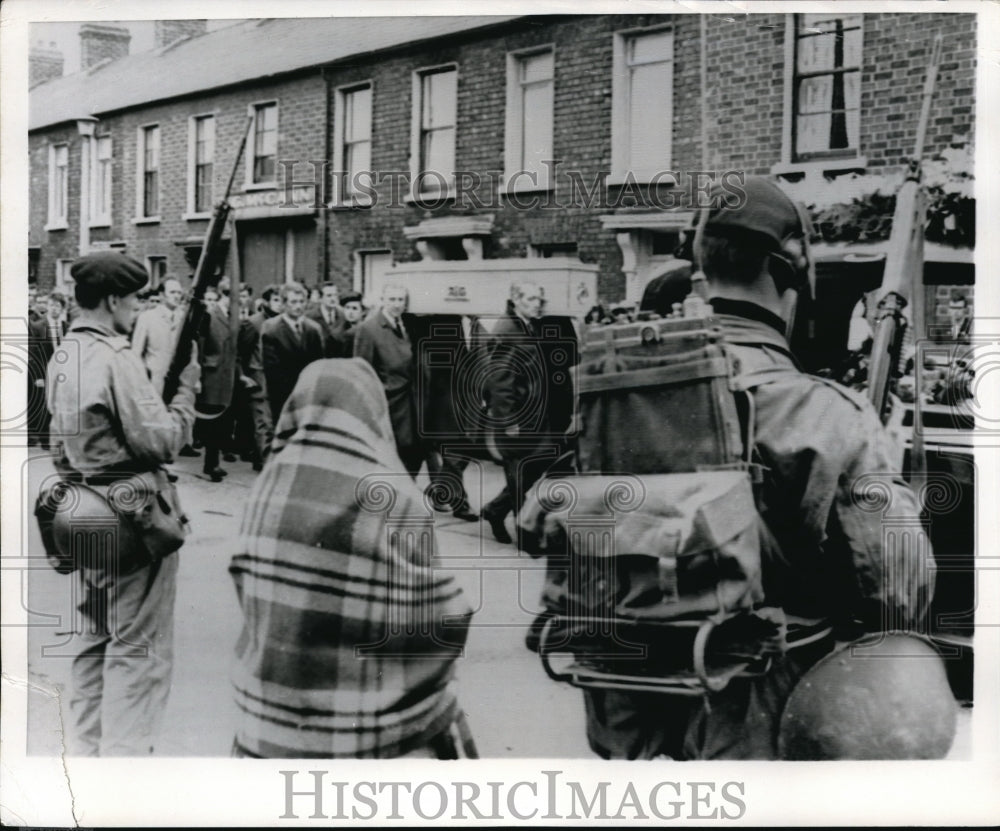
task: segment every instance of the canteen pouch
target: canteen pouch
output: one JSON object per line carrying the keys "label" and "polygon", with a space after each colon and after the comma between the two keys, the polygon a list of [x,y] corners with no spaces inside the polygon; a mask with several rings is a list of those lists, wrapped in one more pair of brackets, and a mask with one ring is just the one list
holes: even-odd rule
{"label": "canteen pouch", "polygon": [[163,473],[141,473],[114,483],[108,487],[108,501],[114,510],[131,520],[142,542],[154,560],[168,555],[182,547],[188,532],[187,519],[181,510],[176,490]]}

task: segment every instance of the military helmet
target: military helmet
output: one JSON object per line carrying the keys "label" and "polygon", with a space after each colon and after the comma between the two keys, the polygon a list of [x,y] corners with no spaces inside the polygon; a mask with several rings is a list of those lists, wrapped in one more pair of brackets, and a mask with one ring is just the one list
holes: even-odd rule
{"label": "military helmet", "polygon": [[780,722],[778,745],[779,758],[787,760],[867,760],[940,759],[948,754],[956,732],[957,706],[950,689],[942,659],[928,640],[907,634],[890,632],[866,636],[825,656],[802,677],[786,703]]}
{"label": "military helmet", "polygon": [[126,520],[111,507],[103,495],[89,486],[76,483],[61,483],[50,492],[46,507],[49,513],[51,523],[48,530],[49,544],[60,565],[57,570],[65,572],[79,568],[109,570],[114,569],[129,571],[137,564],[136,559],[142,557],[144,550],[133,523]]}

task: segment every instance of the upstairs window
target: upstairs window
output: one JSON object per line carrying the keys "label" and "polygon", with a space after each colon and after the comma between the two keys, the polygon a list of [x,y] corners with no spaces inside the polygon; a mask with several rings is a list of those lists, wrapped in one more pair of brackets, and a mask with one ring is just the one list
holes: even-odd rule
{"label": "upstairs window", "polygon": [[795,34],[795,66],[793,80],[793,160],[800,161],[833,157],[848,157],[857,155],[859,145],[860,75],[862,45],[861,14],[834,16],[829,13],[797,14]]}
{"label": "upstairs window", "polygon": [[636,182],[647,182],[671,168],[673,82],[673,33],[668,30],[615,35],[612,99],[612,182],[622,182],[630,175]]}
{"label": "upstairs window", "polygon": [[336,169],[344,174],[343,193],[348,196],[358,194],[361,187],[370,187],[371,177],[372,111],[372,89],[370,84],[339,91],[335,116],[339,156],[335,161]]}
{"label": "upstairs window", "polygon": [[139,188],[139,218],[155,218],[159,216],[159,178],[160,156],[160,129],[157,124],[140,128],[138,157],[140,165]]}
{"label": "upstairs window", "polygon": [[453,66],[417,73],[414,80],[413,155],[417,165],[412,171],[415,192],[431,193],[449,189],[453,183],[455,166],[456,121],[457,101],[457,71]]}
{"label": "upstairs window", "polygon": [[91,225],[109,225],[111,220],[112,177],[113,169],[112,140],[111,136],[100,136],[95,138],[92,186]]}
{"label": "upstairs window", "polygon": [[68,144],[57,144],[49,146],[49,198],[47,227],[51,229],[65,228],[68,223]]}
{"label": "upstairs window", "polygon": [[253,110],[254,119],[251,178],[250,184],[274,183],[276,179],[276,165],[278,130],[278,108],[276,102],[254,105]]}
{"label": "upstairs window", "polygon": [[549,167],[553,159],[553,113],[554,57],[552,49],[541,52],[508,55],[507,87],[506,148],[507,186],[513,190],[547,189],[549,185]]}
{"label": "upstairs window", "polygon": [[210,213],[213,206],[213,186],[215,143],[215,116],[208,115],[194,118],[192,128],[193,149],[190,174],[192,186],[190,204],[190,210],[194,213]]}

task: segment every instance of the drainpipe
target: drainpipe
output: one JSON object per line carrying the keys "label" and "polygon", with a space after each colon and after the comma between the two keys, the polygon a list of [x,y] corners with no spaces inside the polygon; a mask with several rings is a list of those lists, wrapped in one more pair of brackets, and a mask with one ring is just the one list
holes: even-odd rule
{"label": "drainpipe", "polygon": [[79,224],[79,255],[83,256],[90,252],[90,220],[89,211],[91,200],[91,162],[92,141],[98,119],[89,116],[75,120],[78,132],[82,139],[81,150],[81,182]]}

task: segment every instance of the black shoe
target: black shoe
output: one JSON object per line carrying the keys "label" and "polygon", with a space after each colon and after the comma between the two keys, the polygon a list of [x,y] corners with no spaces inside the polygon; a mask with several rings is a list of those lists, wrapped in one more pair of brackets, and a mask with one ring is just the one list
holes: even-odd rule
{"label": "black shoe", "polygon": [[211,478],[213,482],[220,482],[229,472],[219,467],[217,467],[211,470],[203,470],[203,473]]}
{"label": "black shoe", "polygon": [[457,509],[453,511],[453,516],[458,519],[469,522],[479,522],[479,516],[472,512],[467,508],[463,509]]}
{"label": "black shoe", "polygon": [[525,637],[525,645],[528,650],[536,653],[539,651],[541,635],[544,628],[548,621],[555,616],[552,612],[544,611],[537,615],[535,619],[530,625]]}
{"label": "black shoe", "polygon": [[227,462],[235,462],[237,459],[236,455],[227,452],[222,454],[222,459]]}
{"label": "black shoe", "polygon": [[169,472],[166,473],[169,482],[174,483],[178,481],[178,477],[176,474]]}
{"label": "black shoe", "polygon": [[178,453],[179,456],[190,457],[200,457],[200,453],[193,448],[193,447],[189,445],[185,445]]}
{"label": "black shoe", "polygon": [[497,541],[503,544],[510,544],[512,539],[505,526],[503,517],[499,517],[484,512],[481,517],[488,522],[494,536]]}
{"label": "black shoe", "polygon": [[260,472],[263,467],[263,462],[255,460],[252,464],[252,470],[256,472]]}

